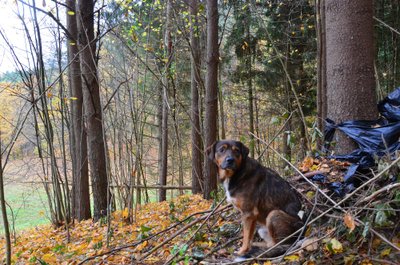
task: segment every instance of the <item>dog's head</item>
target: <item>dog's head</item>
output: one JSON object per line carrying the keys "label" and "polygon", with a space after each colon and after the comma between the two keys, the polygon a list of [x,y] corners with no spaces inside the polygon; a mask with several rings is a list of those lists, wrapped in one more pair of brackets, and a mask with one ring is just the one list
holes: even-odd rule
{"label": "dog's head", "polygon": [[230,140],[220,140],[222,141],[217,141],[207,149],[207,154],[210,159],[217,165],[218,169],[218,175],[221,181],[223,181],[227,178],[232,177],[236,171],[240,169],[243,163],[247,158],[249,150],[244,144],[238,141]]}

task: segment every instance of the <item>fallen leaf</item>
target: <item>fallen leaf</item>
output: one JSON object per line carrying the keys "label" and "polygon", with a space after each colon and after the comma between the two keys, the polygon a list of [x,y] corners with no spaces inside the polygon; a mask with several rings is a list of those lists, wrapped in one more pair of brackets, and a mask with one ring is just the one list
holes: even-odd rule
{"label": "fallen leaf", "polygon": [[341,243],[335,238],[333,238],[327,242],[326,247],[327,250],[334,254],[337,254],[343,252],[343,247]]}
{"label": "fallen leaf", "polygon": [[288,255],[290,256],[286,256],[283,258],[287,261],[299,261],[299,256],[297,255]]}
{"label": "fallen leaf", "polygon": [[346,226],[350,229],[350,233],[351,232],[355,229],[356,225],[353,217],[350,213],[346,213],[344,217],[344,222]]}
{"label": "fallen leaf", "polygon": [[307,251],[312,252],[310,251],[314,251],[318,249],[318,238],[314,237],[311,237],[304,240],[301,246],[303,248]]}
{"label": "fallen leaf", "polygon": [[352,265],[354,263],[355,259],[355,255],[351,255],[344,257],[344,264],[347,265]]}
{"label": "fallen leaf", "polygon": [[48,253],[44,255],[43,255],[41,259],[47,263],[50,264],[56,264],[57,262],[56,256],[52,253]]}
{"label": "fallen leaf", "polygon": [[383,250],[382,250],[380,254],[380,255],[382,258],[388,256],[391,252],[391,248],[387,248]]}

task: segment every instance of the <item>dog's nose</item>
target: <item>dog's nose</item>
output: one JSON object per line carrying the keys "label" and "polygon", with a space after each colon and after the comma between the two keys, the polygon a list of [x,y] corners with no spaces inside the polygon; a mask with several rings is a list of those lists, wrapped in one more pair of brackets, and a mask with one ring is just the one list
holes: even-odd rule
{"label": "dog's nose", "polygon": [[231,157],[227,157],[225,161],[226,161],[227,164],[233,164],[234,160],[235,159]]}

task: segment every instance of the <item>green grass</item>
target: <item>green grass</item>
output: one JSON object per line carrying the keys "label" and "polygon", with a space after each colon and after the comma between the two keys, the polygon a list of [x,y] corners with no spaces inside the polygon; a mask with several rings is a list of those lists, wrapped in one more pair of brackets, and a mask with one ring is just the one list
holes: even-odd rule
{"label": "green grass", "polygon": [[[47,197],[42,184],[9,184],[5,186],[6,200],[8,204],[7,209],[8,219],[11,230],[13,226],[17,232],[27,228],[31,228],[41,224],[49,224],[50,222]],[[156,202],[158,190],[148,190],[149,202]],[[4,233],[2,218],[0,218],[0,235]],[[171,198],[171,191],[167,190],[167,200]],[[145,204],[145,197],[142,192],[142,204]],[[178,192],[174,190],[173,197],[178,196]],[[185,191],[185,193],[190,193],[190,191]],[[93,204],[91,201],[91,205],[93,208]],[[11,206],[12,212],[10,209]],[[136,196],[134,196],[135,200]]]}
{"label": "green grass", "polygon": [[[10,184],[5,186],[5,191],[6,201],[8,204],[7,209],[8,219],[11,229],[14,225],[15,230],[18,231],[27,228],[33,227],[37,225],[50,223],[48,212],[48,206],[46,194],[42,184]],[[0,218],[0,234],[3,234],[3,225],[2,218]],[[12,212],[10,209],[11,206]]]}

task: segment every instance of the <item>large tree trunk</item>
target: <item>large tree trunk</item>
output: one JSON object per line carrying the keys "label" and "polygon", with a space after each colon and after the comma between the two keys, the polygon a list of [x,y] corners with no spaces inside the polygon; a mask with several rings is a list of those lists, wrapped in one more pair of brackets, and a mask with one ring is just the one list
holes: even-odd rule
{"label": "large tree trunk", "polygon": [[97,68],[96,47],[96,40],[94,34],[94,1],[90,0],[79,0],[78,3],[78,40],[80,51],[81,68],[83,83],[83,99],[87,128],[88,146],[89,154],[88,158],[90,167],[94,206],[94,211],[93,217],[96,221],[101,217],[107,214],[108,195],[107,192],[108,186],[105,147],[103,133],[103,124]]}
{"label": "large tree trunk", "polygon": [[[327,107],[327,117],[338,122],[357,119],[375,119],[378,115],[376,104],[374,69],[373,20],[373,0],[327,0],[325,8],[326,30],[326,48]],[[348,153],[355,148],[355,143],[341,132],[338,132],[335,139],[337,143],[335,148],[338,154]]]}
{"label": "large tree trunk", "polygon": [[202,193],[203,189],[203,181],[204,183],[202,168],[202,147],[199,108],[199,89],[201,85],[200,66],[201,62],[200,58],[199,35],[200,33],[198,21],[198,0],[190,0],[190,11],[191,19],[190,24],[191,62],[191,113],[192,125],[191,132],[192,140],[191,144],[192,156],[192,193]]}
{"label": "large tree trunk", "polygon": [[[162,123],[161,146],[161,157],[159,173],[159,184],[163,186],[167,185],[167,178],[168,156],[168,93],[170,82],[170,68],[172,52],[171,24],[172,14],[172,7],[171,0],[168,0],[167,4],[166,17],[166,25],[164,42],[165,46],[165,54],[167,61],[165,67],[165,73],[163,78],[162,93]],[[166,200],[166,189],[161,188],[159,191],[159,201],[163,201]]]}
{"label": "large tree trunk", "polygon": [[[322,132],[324,131],[324,122],[327,117],[326,78],[326,48],[325,25],[325,0],[318,0],[316,5],[317,27],[317,65],[317,125],[318,129]],[[318,144],[318,148],[322,147],[322,141],[319,137]]]}
{"label": "large tree trunk", "polygon": [[[75,0],[68,0],[66,3],[68,7],[67,14],[67,28],[70,34],[73,39],[68,39],[67,48],[68,46],[68,61],[70,62],[69,71],[69,86],[71,98],[71,144],[71,153],[73,164],[73,184],[72,205],[73,215],[78,221],[91,218],[90,205],[89,180],[87,154],[87,137],[83,120],[83,103],[82,82],[79,55],[79,50],[77,44],[77,37],[78,35]],[[74,15],[70,12],[69,14],[68,11],[72,11]]]}
{"label": "large tree trunk", "polygon": [[[205,148],[209,147],[216,141],[217,131],[218,100],[218,64],[219,60],[218,41],[218,7],[217,0],[207,0],[207,72],[206,81],[205,104],[205,119],[204,123],[205,141]],[[204,170],[205,178],[204,193],[204,197],[208,199],[211,198],[211,193],[217,190],[217,184],[216,169],[212,161],[205,157]]]}

